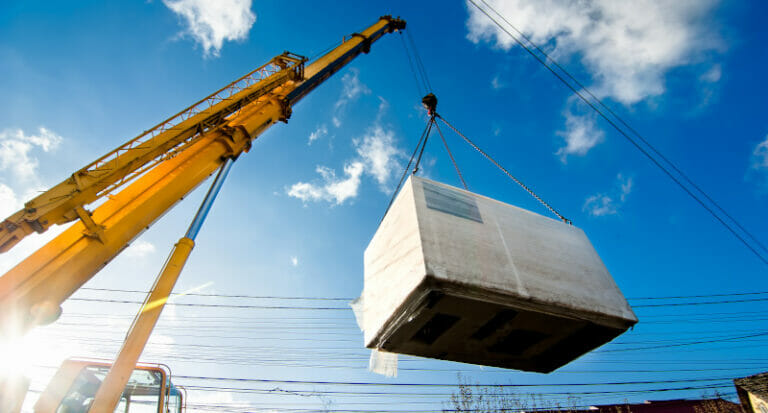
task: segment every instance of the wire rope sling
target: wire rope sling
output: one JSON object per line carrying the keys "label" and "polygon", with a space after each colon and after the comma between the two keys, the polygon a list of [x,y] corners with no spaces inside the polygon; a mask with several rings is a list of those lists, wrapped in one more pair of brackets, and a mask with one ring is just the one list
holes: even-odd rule
{"label": "wire rope sling", "polygon": [[[635,324],[637,318],[585,234],[464,135],[436,111],[437,99],[431,92],[422,101],[428,113],[428,121],[382,220],[364,254],[364,290],[357,304],[366,347],[380,351],[537,372],[550,372],[617,337]],[[437,122],[444,123],[474,149],[546,207],[557,219],[549,218],[527,210],[470,192]],[[430,132],[436,128],[465,189],[454,187],[416,175]]]}

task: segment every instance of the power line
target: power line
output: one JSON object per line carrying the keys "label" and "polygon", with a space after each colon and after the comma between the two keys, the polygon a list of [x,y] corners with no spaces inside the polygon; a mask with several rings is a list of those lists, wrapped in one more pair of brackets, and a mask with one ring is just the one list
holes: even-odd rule
{"label": "power line", "polygon": [[[615,394],[619,393],[623,394],[664,392],[671,391],[712,389],[723,388],[732,388],[733,384],[714,385],[674,387],[651,389],[623,390],[605,391],[591,391],[575,392],[571,391],[555,392],[538,392],[533,394],[548,395],[581,395],[604,394]],[[366,392],[354,391],[312,390],[312,393],[359,395],[362,393],[368,395],[379,395],[426,396],[439,396],[446,395],[446,393],[424,393],[380,392]],[[291,391],[278,388],[269,389],[257,388],[227,387],[211,386],[204,386],[185,384],[182,386],[189,389],[206,389],[226,391],[230,390],[235,391],[278,392]],[[295,392],[300,392],[307,393],[307,390],[292,390]],[[459,387],[455,384],[450,384],[445,387]],[[497,387],[500,385],[490,385],[486,387]],[[179,379],[180,376],[173,376]],[[453,393],[447,393],[449,395]]]}
{"label": "power line", "polygon": [[[349,311],[349,307],[289,306],[263,305],[212,304],[198,303],[181,303],[169,302],[165,305],[176,306],[210,308],[228,308],[251,309],[291,310],[309,310],[332,311]],[[763,302],[768,301],[768,298],[755,298],[757,299],[729,300],[702,302],[680,303],[651,304],[633,305],[632,308],[646,308],[665,307],[714,305],[729,304],[752,302]],[[142,304],[142,301],[130,300],[106,299],[76,297],[72,297],[68,300],[87,302],[99,302],[129,304]]]}
{"label": "power line", "polygon": [[624,349],[612,349],[602,350],[601,353],[616,352],[633,351],[666,348],[688,346],[692,345],[725,342],[736,340],[741,340],[751,338],[768,336],[768,331],[759,333],[741,336],[706,340],[702,340],[691,342],[670,344]]}
{"label": "power line", "polygon": [[[256,299],[271,299],[294,300],[312,300],[335,301],[343,301],[348,302],[354,299],[353,298],[343,297],[315,297],[293,296],[268,296],[246,295],[223,294],[203,293],[183,293],[172,293],[171,296],[186,296],[209,297],[237,298]],[[119,289],[83,287],[79,290],[131,293],[147,294],[149,292],[145,290]]]}
{"label": "power line", "polygon": [[[173,296],[208,297],[234,298],[253,299],[297,300],[341,301],[348,302],[355,299],[352,297],[331,297],[309,296],[274,296],[266,295],[262,296],[256,295],[228,294],[200,293],[185,293],[172,293]],[[744,292],[705,294],[647,297],[632,297],[628,298],[629,301],[640,300],[661,300],[684,299],[701,298],[724,297],[754,295],[763,295],[768,294],[768,291],[746,291]],[[127,293],[148,294],[146,290],[104,288],[82,287],[80,291],[93,291],[112,292]]]}
{"label": "power line", "polygon": [[[175,306],[197,307],[210,308],[230,308],[253,309],[265,309],[288,310],[317,310],[340,311],[349,311],[349,307],[310,307],[288,306],[247,305],[215,304],[191,303],[173,303],[169,302],[164,305]],[[73,301],[94,302],[101,302],[127,304],[140,304],[144,303],[140,301],[128,300],[102,299],[73,297],[68,299]]]}
{"label": "power line", "polygon": [[768,298],[757,298],[753,299],[731,300],[711,301],[699,302],[677,303],[649,304],[632,305],[633,308],[652,308],[656,307],[685,306],[715,305],[726,304],[742,303],[749,302],[761,302],[768,301]]}
{"label": "power line", "polygon": [[759,295],[768,294],[768,291],[758,291],[756,292],[746,292],[728,293],[710,294],[698,295],[676,296],[645,297],[639,297],[631,298],[628,300],[656,300],[679,299],[701,298],[720,297],[738,296],[751,295]]}
{"label": "power line", "polygon": [[600,99],[596,96],[584,85],[573,76],[562,66],[534,43],[529,37],[519,30],[508,20],[491,6],[484,0],[479,0],[489,8],[532,46],[536,50],[544,56],[546,60],[551,62],[580,88],[584,91],[602,107],[647,146],[687,182],[700,193],[760,247],[763,251],[768,252],[768,248],[744,227],[713,199],[672,162],[643,137],[640,133],[625,121]]}
{"label": "power line", "polygon": [[[302,385],[323,385],[375,387],[428,387],[435,388],[456,387],[456,384],[440,383],[408,383],[392,382],[342,381],[304,380],[290,380],[224,377],[206,376],[173,375],[178,379],[183,379],[211,381],[239,382]],[[484,384],[474,383],[462,384],[465,386],[475,388],[493,387],[502,388],[526,388],[571,386],[575,387],[594,386],[609,386],[684,383],[723,381],[731,381],[733,377],[719,377],[717,378],[700,378],[665,380],[655,380],[612,382],[578,383],[534,383],[506,384],[488,383]]]}
{"label": "power line", "polygon": [[[531,44],[545,56],[546,60],[537,55],[534,51],[489,14],[486,10],[482,8],[473,0],[468,1],[484,14],[495,24],[540,63],[544,66],[586,104],[598,114],[663,172],[685,192],[720,223],[761,261],[768,266],[768,260],[730,225],[722,218],[668,169],[617,124],[617,121],[621,123],[626,124],[621,118],[612,111],[609,112],[618,120],[614,121],[599,108],[551,66],[546,61],[555,61],[528,39]],[[724,212],[724,215],[730,219],[750,238],[763,250],[768,251],[765,246],[761,243],[748,231],[730,215]],[[665,157],[659,156],[665,161],[685,180],[690,181],[681,171]],[[491,10],[516,31],[520,32],[500,14],[484,1],[480,0]],[[660,153],[641,136],[635,132],[642,142],[654,152]],[[692,184],[706,199],[712,199],[696,185]],[[571,79],[576,79],[558,64],[557,67]],[[717,209],[724,211],[716,202],[710,201]],[[608,107],[595,97],[596,102],[601,106]],[[581,83],[577,83],[582,90],[589,91]]]}

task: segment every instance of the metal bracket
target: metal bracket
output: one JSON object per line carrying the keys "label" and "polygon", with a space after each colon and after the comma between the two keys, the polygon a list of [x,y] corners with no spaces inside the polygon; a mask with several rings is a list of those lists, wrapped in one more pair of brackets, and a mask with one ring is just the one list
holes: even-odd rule
{"label": "metal bracket", "polygon": [[371,44],[371,40],[370,37],[366,37],[366,36],[359,33],[354,33],[350,36],[353,37],[360,37],[362,40],[362,49],[363,53],[368,54],[370,51]]}
{"label": "metal bracket", "polygon": [[86,228],[82,233],[88,237],[98,239],[101,243],[106,243],[106,239],[104,233],[105,226],[96,223],[92,218],[92,213],[81,206],[77,206],[73,209],[77,215],[83,223]]}

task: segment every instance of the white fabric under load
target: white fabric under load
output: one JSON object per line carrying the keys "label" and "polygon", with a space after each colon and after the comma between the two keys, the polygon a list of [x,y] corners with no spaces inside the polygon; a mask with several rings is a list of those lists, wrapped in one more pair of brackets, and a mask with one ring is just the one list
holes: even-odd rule
{"label": "white fabric under load", "polygon": [[349,304],[353,311],[355,318],[357,324],[361,331],[364,331],[364,311],[363,298],[362,293],[360,296],[349,303]]}
{"label": "white fabric under load", "polygon": [[[372,348],[369,360],[369,371],[389,377],[396,377],[398,360],[396,353],[392,353],[382,352]],[[353,311],[358,326],[364,333],[364,300],[362,294],[362,295],[349,303],[349,304]]]}
{"label": "white fabric under load", "polygon": [[397,353],[390,353],[372,349],[369,361],[369,371],[389,377],[397,377],[398,357]]}

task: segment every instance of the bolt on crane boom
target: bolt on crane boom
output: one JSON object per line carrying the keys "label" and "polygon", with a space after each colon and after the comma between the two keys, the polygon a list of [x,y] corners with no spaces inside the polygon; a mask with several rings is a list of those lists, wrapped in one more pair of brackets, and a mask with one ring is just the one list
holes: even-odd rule
{"label": "bolt on crane boom", "polygon": [[[368,53],[372,44],[385,34],[404,29],[406,21],[384,15],[370,27],[345,39],[339,46],[309,64],[304,57],[286,52],[167,120],[111,151],[25,204],[24,208],[0,222],[0,253],[8,251],[30,233],[43,233],[53,225],[76,221],[65,231],[0,277],[0,334],[10,335],[20,334],[35,326],[55,321],[61,314],[61,304],[125,248],[148,227],[225,163],[248,151],[253,140],[278,121],[287,121],[295,104],[361,53]],[[132,351],[138,359],[157,317],[148,328],[136,328],[138,317],[127,340],[134,339],[139,352]],[[180,241],[185,250],[176,265],[182,267],[193,244]],[[164,303],[171,291],[172,285],[153,299]],[[39,411],[56,410],[57,402],[46,399],[46,407]],[[86,206],[101,200],[105,201],[90,212]],[[104,406],[116,403],[121,395],[115,394]]]}

